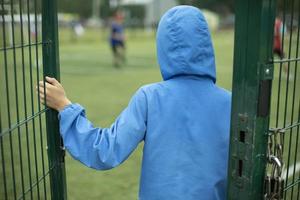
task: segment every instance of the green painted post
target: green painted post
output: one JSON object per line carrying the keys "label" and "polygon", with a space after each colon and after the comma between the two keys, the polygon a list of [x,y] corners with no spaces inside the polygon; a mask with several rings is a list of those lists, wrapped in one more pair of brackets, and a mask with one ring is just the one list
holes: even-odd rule
{"label": "green painted post", "polygon": [[[67,195],[65,171],[64,152],[62,141],[60,137],[59,130],[59,125],[57,115],[58,114],[55,110],[49,109],[46,113],[46,126],[47,130],[48,152],[48,156],[50,172],[50,179],[51,193],[52,199],[56,200],[60,200],[67,199]],[[59,63],[58,32],[57,9],[57,0],[42,0],[42,28],[43,50],[43,59],[44,75],[54,77],[60,80],[59,73]]]}
{"label": "green painted post", "polygon": [[266,156],[268,136],[267,137],[269,123],[270,103],[271,92],[273,73],[272,54],[273,44],[273,36],[276,6],[276,0],[236,0],[236,7],[235,42],[233,86],[230,148],[228,176],[228,183],[227,200],[256,200],[263,199],[264,191],[264,182],[266,163]]}

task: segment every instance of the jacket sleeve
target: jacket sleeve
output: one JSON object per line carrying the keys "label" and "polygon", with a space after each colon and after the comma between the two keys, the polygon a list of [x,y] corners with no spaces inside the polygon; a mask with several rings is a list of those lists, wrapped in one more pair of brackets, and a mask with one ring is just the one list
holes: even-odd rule
{"label": "jacket sleeve", "polygon": [[96,169],[103,170],[110,169],[117,166],[127,159],[128,157],[143,139],[146,131],[147,103],[145,94],[141,88],[135,93],[127,107],[119,116],[110,128],[95,128],[90,121],[86,118],[84,108],[77,104],[72,104],[63,109],[59,114],[60,126],[60,132],[64,142],[65,147],[72,156],[87,166]]}

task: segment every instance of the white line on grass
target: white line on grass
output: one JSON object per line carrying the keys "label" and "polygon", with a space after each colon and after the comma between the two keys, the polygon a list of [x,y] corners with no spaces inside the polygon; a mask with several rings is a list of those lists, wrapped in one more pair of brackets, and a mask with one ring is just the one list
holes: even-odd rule
{"label": "white line on grass", "polygon": [[[294,165],[290,165],[290,166],[287,171],[285,168],[282,174],[282,176],[285,180],[287,173],[288,170],[288,178],[292,177],[294,173]],[[295,174],[299,172],[300,170],[300,162],[298,162],[297,164],[296,162],[295,169]]]}

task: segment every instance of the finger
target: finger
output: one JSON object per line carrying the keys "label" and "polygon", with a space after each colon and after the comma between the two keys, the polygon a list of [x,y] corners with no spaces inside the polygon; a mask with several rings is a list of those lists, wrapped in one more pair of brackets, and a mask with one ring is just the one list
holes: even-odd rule
{"label": "finger", "polygon": [[43,86],[52,85],[52,84],[47,82],[41,81],[39,81],[39,86]]}
{"label": "finger", "polygon": [[49,98],[48,92],[43,90],[44,89],[40,89],[40,90],[38,94],[39,98],[41,99],[44,98],[42,99],[47,98],[45,99]]}
{"label": "finger", "polygon": [[51,102],[51,100],[47,98],[49,97],[41,95],[40,98],[40,102],[41,102],[45,104],[46,102],[46,104],[50,102]]}
{"label": "finger", "polygon": [[39,87],[44,85],[43,81],[39,81],[38,85]]}
{"label": "finger", "polygon": [[38,90],[44,89],[44,85],[42,84],[43,85],[39,84],[36,88]]}
{"label": "finger", "polygon": [[45,105],[45,101],[44,98],[39,100],[41,101],[40,102]]}
{"label": "finger", "polygon": [[43,86],[39,86],[38,91],[40,93],[45,93],[46,91],[46,90]]}
{"label": "finger", "polygon": [[50,98],[48,95],[42,92],[41,92],[37,95],[39,95],[39,98],[45,100],[46,98],[47,102]]}
{"label": "finger", "polygon": [[[39,86],[40,86],[39,90],[44,90],[46,90],[46,93],[49,89],[50,90],[56,87],[56,86],[53,85],[49,83],[45,82],[45,85],[44,84],[40,83]],[[45,89],[44,89],[44,85],[45,87]]]}
{"label": "finger", "polygon": [[44,99],[45,97],[44,93],[39,93],[39,97],[40,99]]}
{"label": "finger", "polygon": [[47,82],[41,81],[39,81],[39,86],[43,86],[42,87],[46,86]]}
{"label": "finger", "polygon": [[47,88],[51,88],[56,87],[52,84],[47,82],[40,81],[39,84],[40,87],[45,88],[43,87]]}
{"label": "finger", "polygon": [[51,83],[53,85],[59,85],[59,82],[54,78],[46,76],[45,79],[46,77],[47,82]]}

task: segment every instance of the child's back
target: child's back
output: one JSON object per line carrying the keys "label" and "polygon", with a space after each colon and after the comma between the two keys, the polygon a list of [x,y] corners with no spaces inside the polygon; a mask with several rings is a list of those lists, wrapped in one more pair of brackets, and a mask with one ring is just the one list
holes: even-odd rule
{"label": "child's back", "polygon": [[214,199],[224,199],[226,182],[229,133],[230,99],[230,95],[225,91],[216,87],[209,78],[193,77],[188,77],[182,76],[157,84],[142,88],[145,92],[147,103],[147,131],[144,138],[145,146],[144,144],[143,164],[141,182],[141,199],[180,199],[184,200],[195,199],[201,199],[205,200]]}
{"label": "child's back", "polygon": [[94,128],[86,119],[81,106],[74,104],[65,108],[60,114],[61,133],[66,147],[74,157],[90,167],[98,169],[109,169],[118,165],[125,160],[141,141],[145,142],[144,146],[141,181],[139,199],[144,200],[194,200],[198,199],[209,200],[225,199],[229,135],[231,94],[215,85],[215,65],[213,49],[208,28],[203,16],[198,9],[187,6],[178,6],[168,11],[160,22],[157,35],[157,45],[158,57],[164,81],[146,86],[138,90],[131,100],[128,106],[121,114],[110,128]]}

